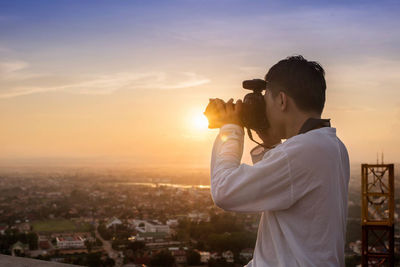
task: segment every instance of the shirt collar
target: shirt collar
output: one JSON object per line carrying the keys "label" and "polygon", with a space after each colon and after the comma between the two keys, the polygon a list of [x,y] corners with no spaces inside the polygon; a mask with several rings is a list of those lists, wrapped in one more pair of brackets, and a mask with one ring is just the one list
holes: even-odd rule
{"label": "shirt collar", "polygon": [[325,127],[329,127],[331,126],[330,121],[330,119],[311,118],[308,118],[304,123],[301,128],[298,134],[302,134],[314,129]]}

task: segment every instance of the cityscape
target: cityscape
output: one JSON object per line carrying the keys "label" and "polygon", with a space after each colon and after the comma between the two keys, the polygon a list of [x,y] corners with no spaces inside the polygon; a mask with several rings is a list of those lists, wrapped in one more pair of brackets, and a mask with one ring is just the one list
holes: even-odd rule
{"label": "cityscape", "polygon": [[[13,169],[4,170],[0,174],[0,253],[49,261],[89,266],[242,266],[251,260],[256,239],[259,219],[259,213],[238,213],[226,212],[214,205],[210,194],[207,170],[195,170],[182,173],[164,170],[95,171],[83,168],[79,169],[43,171],[24,171]],[[353,165],[349,192],[346,252],[346,266],[357,266],[361,261],[361,226],[360,175],[358,165]],[[396,224],[395,251],[399,253],[399,214],[400,202],[399,193],[397,191],[395,220]],[[183,183],[185,176],[190,183]]]}

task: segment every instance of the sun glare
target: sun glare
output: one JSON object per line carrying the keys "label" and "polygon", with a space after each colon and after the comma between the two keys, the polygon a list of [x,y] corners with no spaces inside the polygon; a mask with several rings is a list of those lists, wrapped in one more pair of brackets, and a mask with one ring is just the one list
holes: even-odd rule
{"label": "sun glare", "polygon": [[185,126],[187,130],[186,135],[189,138],[197,141],[202,140],[208,140],[208,138],[213,137],[215,133],[215,131],[211,131],[208,127],[208,121],[207,117],[203,114],[204,110],[199,108],[193,107],[193,108],[187,111],[185,118]]}
{"label": "sun glare", "polygon": [[203,114],[203,110],[199,108],[193,108],[190,110],[188,110],[186,117],[186,124],[190,129],[192,131],[202,131],[202,132],[208,129],[208,121],[207,117]]}
{"label": "sun glare", "polygon": [[194,114],[192,118],[192,125],[195,129],[200,130],[208,129],[208,121],[204,114],[203,114],[199,112],[199,113]]}

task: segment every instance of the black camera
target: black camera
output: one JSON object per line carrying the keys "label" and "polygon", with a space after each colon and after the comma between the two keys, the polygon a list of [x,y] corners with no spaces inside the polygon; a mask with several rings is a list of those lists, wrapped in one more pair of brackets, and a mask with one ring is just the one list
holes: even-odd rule
{"label": "black camera", "polygon": [[[245,89],[252,90],[253,92],[246,94],[243,100],[241,113],[239,115],[240,120],[242,125],[248,130],[249,137],[253,140],[251,134],[250,130],[254,130],[258,132],[262,132],[269,128],[269,124],[267,120],[266,113],[266,106],[264,98],[262,91],[266,89],[266,81],[259,79],[254,79],[252,80],[247,80],[243,81],[243,88]],[[208,106],[204,113],[207,117],[209,121],[209,128],[218,128],[214,126],[214,122],[218,120],[218,115],[209,111]]]}
{"label": "black camera", "polygon": [[243,100],[243,106],[241,115],[241,119],[243,126],[249,129],[261,132],[266,129],[270,127],[266,115],[266,106],[264,98],[262,91],[266,89],[267,84],[265,80],[259,79],[255,79],[251,80],[245,80],[242,85],[244,89],[248,89],[254,91],[246,95]]}
{"label": "black camera", "polygon": [[[254,139],[250,130],[254,130],[260,134],[270,127],[269,123],[266,116],[266,105],[262,91],[266,90],[267,82],[261,79],[254,79],[252,80],[245,80],[242,85],[244,89],[252,90],[253,92],[246,94],[244,98],[241,113],[239,114],[241,123],[246,129],[250,139],[261,146],[265,146]],[[214,124],[218,119],[218,115],[209,110],[210,105],[208,105],[204,113],[207,117],[209,122],[209,128],[219,128]]]}

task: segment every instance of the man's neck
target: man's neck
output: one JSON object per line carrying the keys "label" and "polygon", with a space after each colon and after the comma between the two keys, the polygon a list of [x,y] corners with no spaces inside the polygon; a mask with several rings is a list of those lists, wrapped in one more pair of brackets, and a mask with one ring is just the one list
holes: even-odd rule
{"label": "man's neck", "polygon": [[321,118],[321,116],[319,114],[315,113],[301,113],[291,119],[287,125],[285,133],[286,139],[287,139],[298,134],[301,128],[308,118]]}

